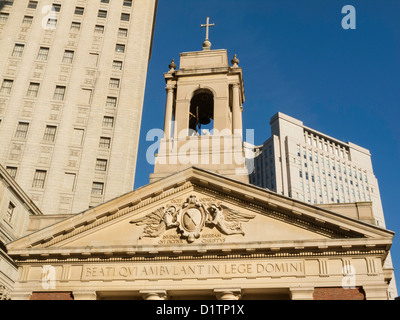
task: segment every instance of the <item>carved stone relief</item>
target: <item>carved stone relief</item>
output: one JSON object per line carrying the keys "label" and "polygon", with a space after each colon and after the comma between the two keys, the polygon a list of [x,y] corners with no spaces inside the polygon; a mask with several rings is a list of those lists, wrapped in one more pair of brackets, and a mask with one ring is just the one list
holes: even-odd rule
{"label": "carved stone relief", "polygon": [[241,225],[256,217],[254,215],[242,213],[229,208],[223,204],[215,203],[204,203],[198,199],[195,195],[192,195],[181,205],[172,204],[168,206],[164,206],[149,214],[144,217],[130,221],[130,223],[139,226],[144,226],[143,232],[139,239],[147,238],[156,238],[162,236],[168,230],[175,229],[182,239],[186,240],[189,243],[193,243],[203,235],[201,233],[205,227],[211,229],[216,228],[221,234],[228,235],[245,235]]}

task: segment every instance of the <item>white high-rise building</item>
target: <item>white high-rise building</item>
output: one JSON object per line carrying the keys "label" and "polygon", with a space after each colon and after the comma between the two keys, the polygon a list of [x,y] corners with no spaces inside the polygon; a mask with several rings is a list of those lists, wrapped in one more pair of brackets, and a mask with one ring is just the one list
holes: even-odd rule
{"label": "white high-rise building", "polygon": [[45,214],[60,214],[76,213],[116,197],[133,189],[147,70],[151,51],[157,5],[157,0],[36,0],[0,1],[0,162],[24,190]]}
{"label": "white high-rise building", "polygon": [[[311,204],[328,207],[336,203],[335,210],[346,211],[346,204],[360,207],[364,202],[372,202],[372,206],[374,221],[364,220],[379,227],[386,228],[381,198],[377,179],[374,173],[371,158],[371,154],[368,150],[350,142],[345,143],[313,129],[305,126],[303,122],[282,113],[278,113],[271,118],[271,137],[261,146],[255,148],[254,170],[250,176],[250,183],[263,188],[267,188],[280,194]],[[390,294],[392,298],[397,297],[396,287],[393,279]],[[386,263],[391,265],[390,256]],[[363,220],[362,216],[354,218]]]}

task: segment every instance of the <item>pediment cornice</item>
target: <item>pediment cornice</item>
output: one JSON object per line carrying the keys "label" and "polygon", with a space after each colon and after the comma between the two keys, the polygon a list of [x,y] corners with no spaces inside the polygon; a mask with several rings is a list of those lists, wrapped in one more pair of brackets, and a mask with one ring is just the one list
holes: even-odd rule
{"label": "pediment cornice", "polygon": [[[367,245],[371,250],[379,244],[383,248],[390,246],[393,236],[393,232],[346,217],[336,213],[287,198],[272,192],[243,183],[203,170],[195,168],[191,168],[148,185],[96,207],[66,219],[56,224],[13,242],[6,246],[11,254],[21,255],[24,250],[25,257],[36,252],[40,255],[44,254],[41,250],[48,252],[66,252],[70,249],[60,248],[63,243],[101,229],[120,220],[139,215],[144,211],[156,209],[158,204],[163,201],[168,201],[180,194],[188,194],[192,192],[198,192],[212,197],[227,204],[245,208],[256,214],[263,215],[321,235],[328,239],[334,246],[335,240],[358,241],[362,242],[356,246],[365,249]],[[274,247],[260,239],[261,244],[265,242],[263,250]],[[130,247],[128,251],[138,253],[136,249]],[[304,244],[292,248],[306,248]],[[319,250],[327,245],[315,247]],[[349,248],[353,248],[355,244],[351,244]],[[332,245],[328,243],[327,248]]]}

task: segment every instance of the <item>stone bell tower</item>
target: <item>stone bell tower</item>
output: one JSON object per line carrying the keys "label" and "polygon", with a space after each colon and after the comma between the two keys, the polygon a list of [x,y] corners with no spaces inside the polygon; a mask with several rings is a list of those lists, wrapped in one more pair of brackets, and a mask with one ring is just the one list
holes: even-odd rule
{"label": "stone bell tower", "polygon": [[211,43],[208,38],[208,28],[211,26],[207,17],[207,24],[201,27],[207,27],[207,36],[204,42],[202,51],[189,52],[180,54],[180,68],[178,69],[174,61],[169,65],[170,71],[164,75],[166,83],[167,98],[165,111],[164,136],[160,143],[159,152],[156,156],[154,173],[150,175],[150,183],[191,166],[205,169],[244,182],[249,182],[244,153],[242,120],[243,104],[245,100],[242,69],[238,66],[239,62],[235,54],[229,65],[227,50],[211,50]]}

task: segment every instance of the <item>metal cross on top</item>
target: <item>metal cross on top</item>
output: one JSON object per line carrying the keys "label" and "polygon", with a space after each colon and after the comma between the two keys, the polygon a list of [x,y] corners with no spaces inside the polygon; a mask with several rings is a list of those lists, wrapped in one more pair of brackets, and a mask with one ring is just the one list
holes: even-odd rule
{"label": "metal cross on top", "polygon": [[201,27],[203,27],[201,28],[206,27],[206,41],[209,40],[209,27],[214,27],[215,25],[214,23],[212,24],[209,23],[210,18],[208,16],[207,18],[207,22],[206,24],[202,24]]}

